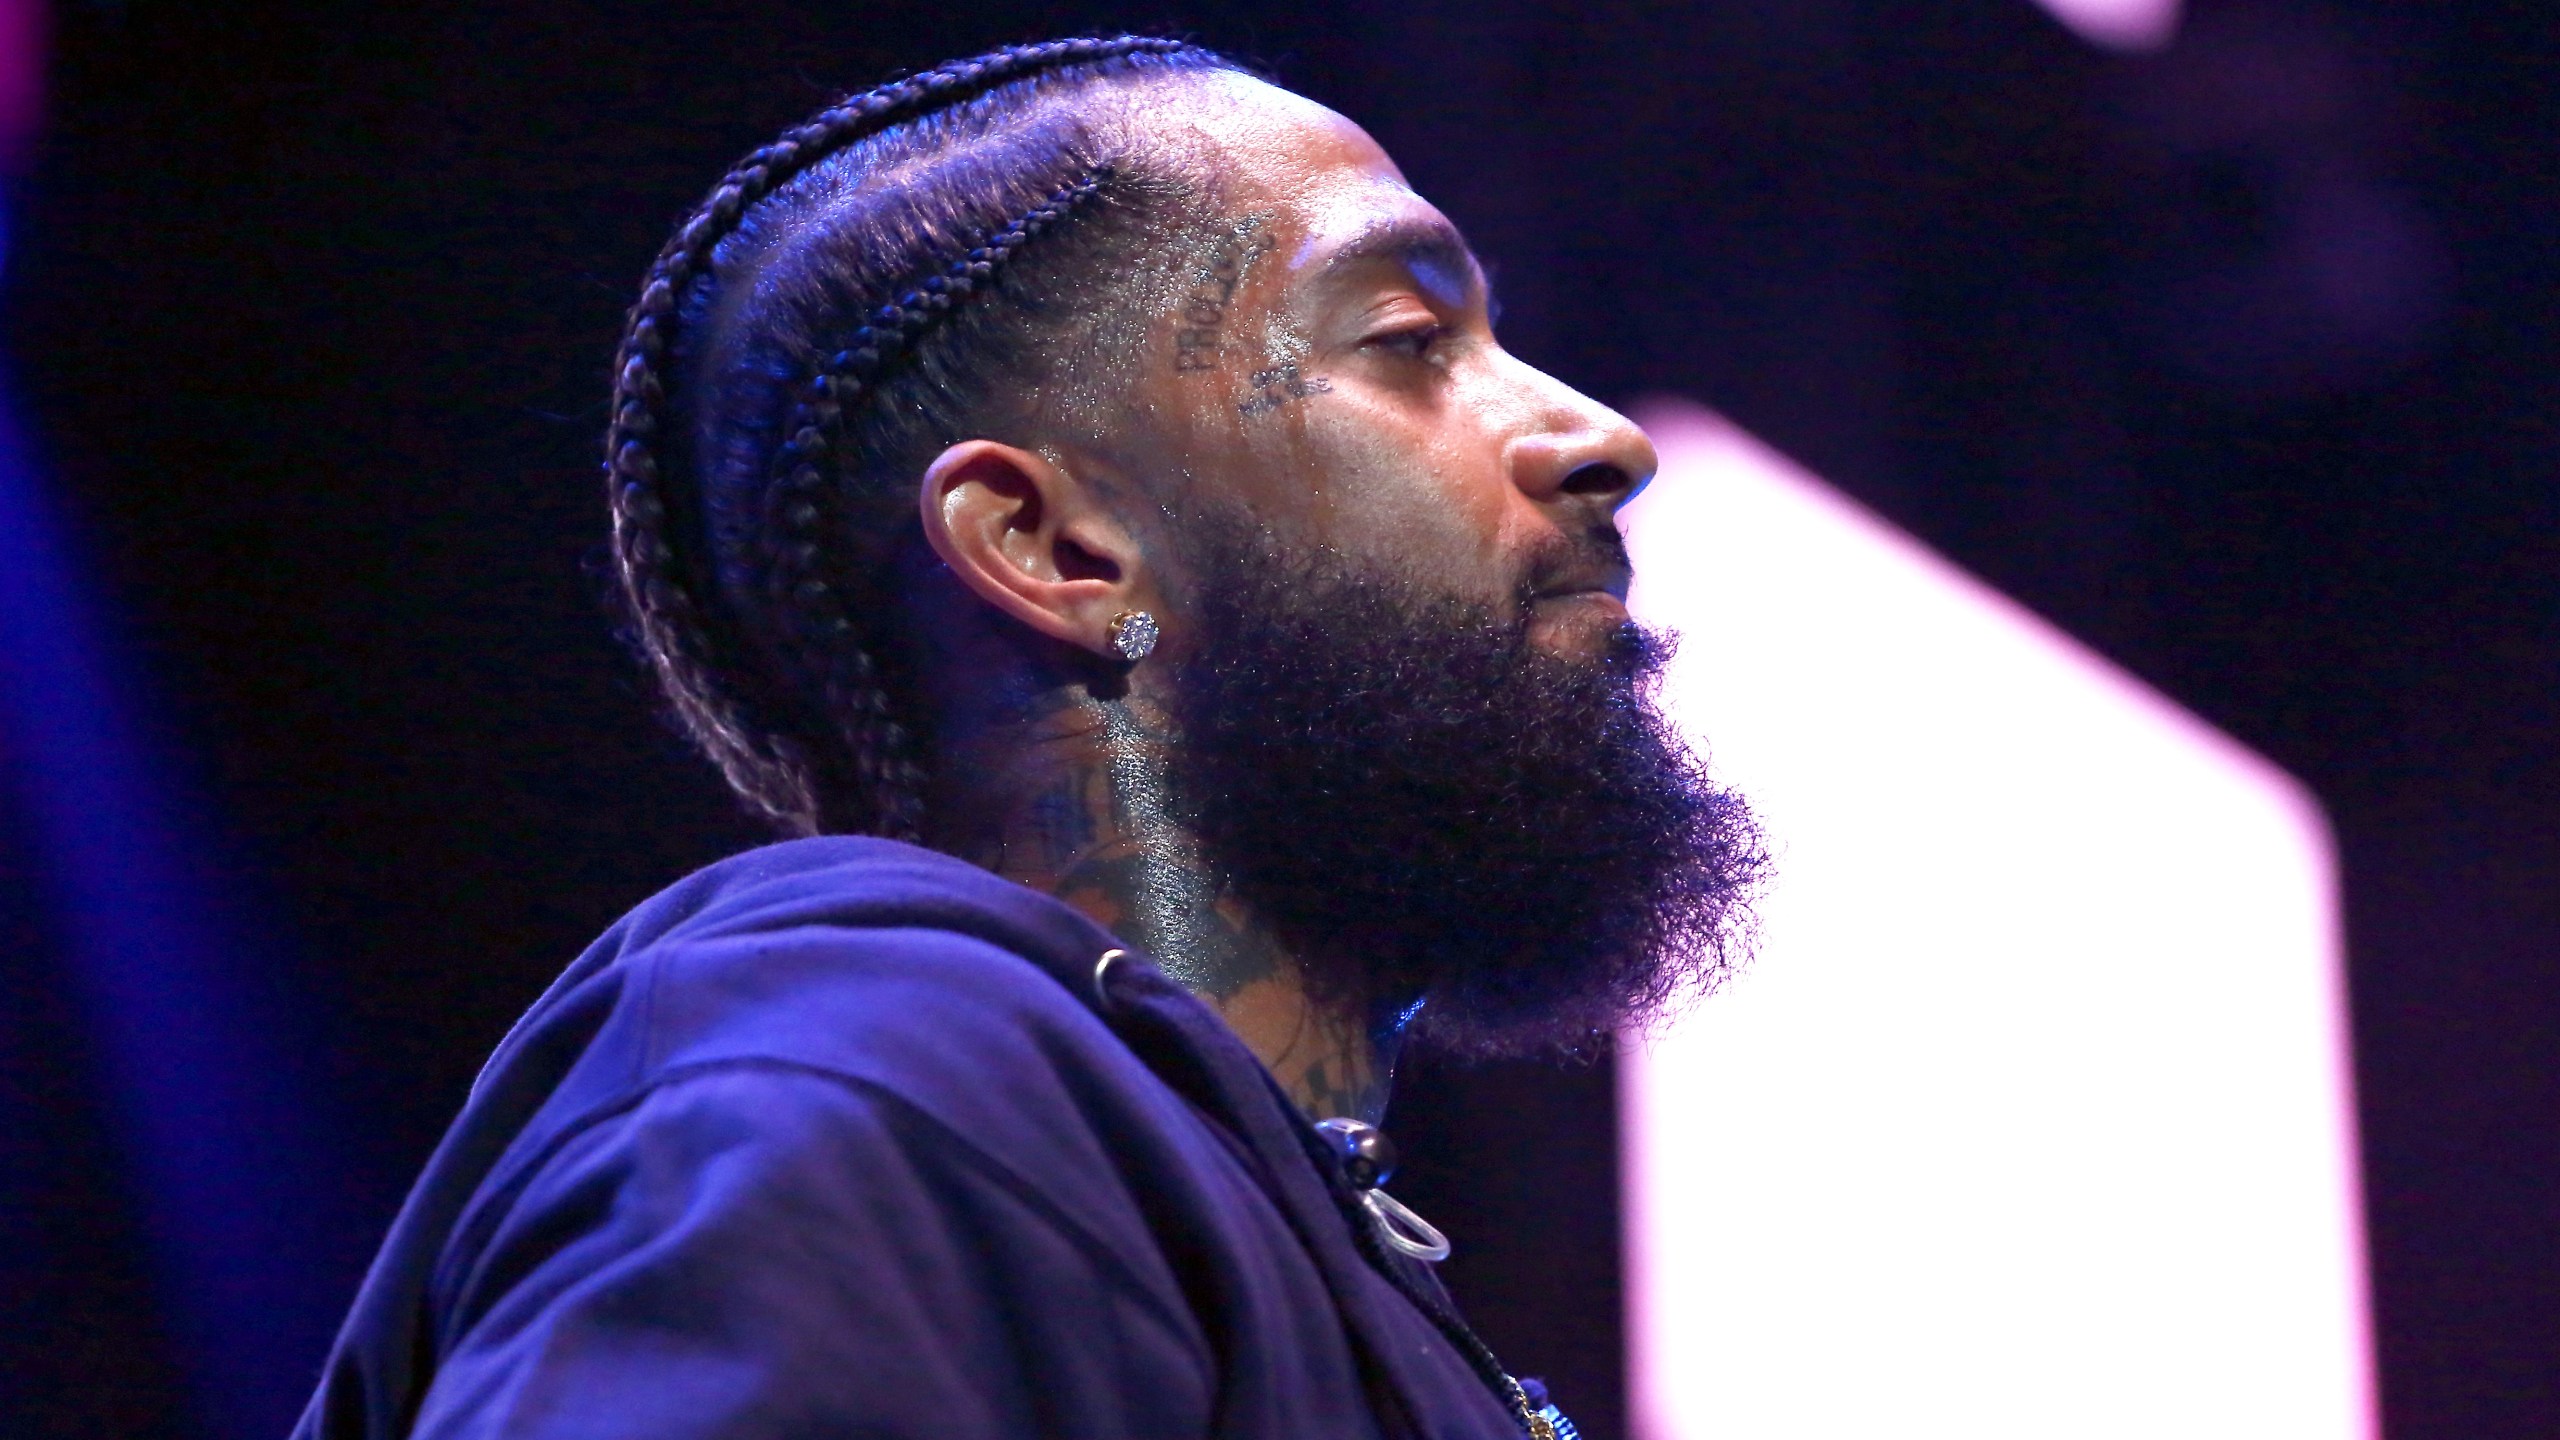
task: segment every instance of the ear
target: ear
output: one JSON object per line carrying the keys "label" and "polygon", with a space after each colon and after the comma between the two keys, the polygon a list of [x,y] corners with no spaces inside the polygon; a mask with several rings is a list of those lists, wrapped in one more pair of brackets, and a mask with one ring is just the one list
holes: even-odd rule
{"label": "ear", "polygon": [[923,530],[930,545],[961,583],[999,610],[1041,634],[1100,655],[1112,654],[1107,631],[1111,618],[1125,610],[1157,608],[1137,545],[1088,487],[1045,457],[1019,447],[973,438],[942,451],[924,473],[919,496]]}

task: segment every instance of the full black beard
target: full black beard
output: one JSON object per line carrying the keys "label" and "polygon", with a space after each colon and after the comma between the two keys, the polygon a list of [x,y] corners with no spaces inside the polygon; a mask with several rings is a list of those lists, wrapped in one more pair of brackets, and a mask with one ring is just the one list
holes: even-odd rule
{"label": "full black beard", "polygon": [[1324,554],[1289,559],[1225,526],[1212,526],[1193,608],[1195,641],[1177,664],[1171,800],[1211,867],[1308,968],[1311,988],[1385,1012],[1425,999],[1417,1034],[1444,1049],[1485,1056],[1571,1048],[1654,1015],[1675,998],[1708,990],[1742,957],[1765,853],[1743,800],[1716,787],[1653,703],[1669,642],[1632,624],[1618,628],[1603,658],[1562,658],[1532,646],[1528,595],[1506,610],[1458,600]]}

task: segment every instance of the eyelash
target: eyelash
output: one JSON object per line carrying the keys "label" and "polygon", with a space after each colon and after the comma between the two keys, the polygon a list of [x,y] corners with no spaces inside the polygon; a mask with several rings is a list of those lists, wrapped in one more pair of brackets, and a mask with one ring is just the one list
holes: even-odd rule
{"label": "eyelash", "polygon": [[1417,358],[1425,358],[1447,334],[1447,327],[1436,323],[1392,332],[1381,336],[1374,342],[1387,348],[1401,350]]}

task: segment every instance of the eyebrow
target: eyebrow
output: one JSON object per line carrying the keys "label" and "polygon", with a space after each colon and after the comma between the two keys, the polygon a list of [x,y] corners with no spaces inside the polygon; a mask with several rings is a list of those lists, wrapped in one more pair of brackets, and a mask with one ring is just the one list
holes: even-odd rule
{"label": "eyebrow", "polygon": [[1328,278],[1365,263],[1392,262],[1417,272],[1442,270],[1464,277],[1475,291],[1483,295],[1489,311],[1499,311],[1488,274],[1476,255],[1448,220],[1434,216],[1404,216],[1371,224],[1335,250],[1320,266],[1319,278]]}

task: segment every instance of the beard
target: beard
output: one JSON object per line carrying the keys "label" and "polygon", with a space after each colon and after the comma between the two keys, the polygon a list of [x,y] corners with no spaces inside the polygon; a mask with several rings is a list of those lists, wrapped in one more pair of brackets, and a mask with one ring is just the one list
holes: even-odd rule
{"label": "beard", "polygon": [[[1311,990],[1388,1017],[1424,1001],[1415,1035],[1444,1050],[1485,1057],[1575,1048],[1712,988],[1748,950],[1751,900],[1767,863],[1755,824],[1741,798],[1717,787],[1655,705],[1669,640],[1632,624],[1618,625],[1598,656],[1558,656],[1532,644],[1529,586],[1507,608],[1468,602],[1325,552],[1288,557],[1237,525],[1203,526],[1194,644],[1175,665],[1169,800],[1213,871],[1302,961]],[[1571,545],[1530,565],[1561,570]]]}

